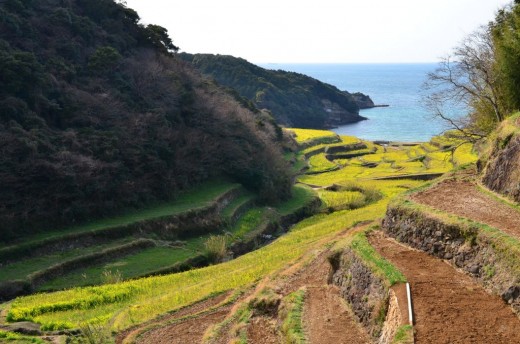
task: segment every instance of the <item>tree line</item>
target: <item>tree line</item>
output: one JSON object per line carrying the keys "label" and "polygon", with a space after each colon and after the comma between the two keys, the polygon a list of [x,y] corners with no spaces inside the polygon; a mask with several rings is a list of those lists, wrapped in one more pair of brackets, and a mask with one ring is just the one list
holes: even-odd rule
{"label": "tree line", "polygon": [[177,48],[164,28],[154,25],[142,25],[136,11],[112,0],[2,0],[0,8],[0,241],[7,241],[30,233],[79,223],[172,199],[182,191],[211,178],[227,178],[241,183],[258,193],[266,203],[289,197],[292,181],[288,166],[282,155],[282,132],[268,114],[243,105],[245,101],[207,79],[176,56]]}
{"label": "tree line", "polygon": [[[482,26],[463,40],[448,57],[443,58],[435,72],[429,74],[425,87],[429,92],[426,101],[437,116],[450,123],[452,127],[466,134],[469,139],[475,140],[486,136],[504,119],[520,109],[520,0],[515,0],[515,2],[499,10],[496,14],[495,19],[486,25]],[[454,103],[463,103],[469,110],[468,116],[461,118],[455,118],[446,113],[446,106]]]}

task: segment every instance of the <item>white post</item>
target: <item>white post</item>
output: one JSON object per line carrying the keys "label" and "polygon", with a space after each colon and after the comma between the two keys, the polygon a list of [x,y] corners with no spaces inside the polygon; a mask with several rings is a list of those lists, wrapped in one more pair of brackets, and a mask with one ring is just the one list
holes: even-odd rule
{"label": "white post", "polygon": [[413,318],[412,309],[411,294],[410,287],[409,283],[406,283],[407,297],[408,305],[408,309],[410,325],[414,326],[413,325]]}

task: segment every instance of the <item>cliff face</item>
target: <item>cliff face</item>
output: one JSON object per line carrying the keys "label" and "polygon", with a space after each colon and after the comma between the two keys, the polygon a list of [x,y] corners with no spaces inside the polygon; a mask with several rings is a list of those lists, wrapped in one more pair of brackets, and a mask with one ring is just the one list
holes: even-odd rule
{"label": "cliff face", "polygon": [[488,151],[484,153],[479,163],[479,168],[483,171],[482,182],[489,188],[512,199],[517,202],[520,202],[520,119],[519,115],[515,115],[503,122],[490,139]]}
{"label": "cliff face", "polygon": [[357,92],[352,94],[354,100],[357,104],[360,109],[365,109],[372,108],[376,106],[373,101],[369,96],[362,93]]}
{"label": "cliff face", "polygon": [[324,123],[324,127],[333,127],[344,124],[354,123],[359,121],[359,116],[357,112],[351,112],[347,110],[338,104],[328,99],[321,99],[323,106],[323,108],[328,115]]}
{"label": "cliff face", "polygon": [[292,72],[268,70],[250,63],[243,59],[221,55],[197,54],[180,54],[181,58],[191,63],[203,73],[214,79],[220,84],[233,89],[252,103],[255,107],[268,109],[279,123],[288,126],[306,128],[328,128],[343,124],[352,123],[366,119],[359,115],[359,100],[362,106],[366,106],[368,97],[360,94],[356,97],[348,92],[339,90],[335,87],[302,74]]}

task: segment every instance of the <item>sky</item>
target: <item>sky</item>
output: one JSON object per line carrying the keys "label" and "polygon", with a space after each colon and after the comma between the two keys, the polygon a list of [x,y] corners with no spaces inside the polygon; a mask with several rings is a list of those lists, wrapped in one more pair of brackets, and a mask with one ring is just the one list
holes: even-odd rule
{"label": "sky", "polygon": [[127,6],[136,10],[145,24],[156,24],[167,28],[174,43],[184,52],[222,54],[245,58],[252,63],[387,63],[436,62],[451,51],[464,37],[482,25],[492,20],[497,9],[511,2],[510,0],[268,0],[256,1],[234,0],[126,0]]}

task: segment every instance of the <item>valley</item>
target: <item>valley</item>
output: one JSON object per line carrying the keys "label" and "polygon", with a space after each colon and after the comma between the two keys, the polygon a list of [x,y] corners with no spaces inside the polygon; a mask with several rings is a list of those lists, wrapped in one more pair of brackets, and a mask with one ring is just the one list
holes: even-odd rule
{"label": "valley", "polygon": [[[170,2],[126,0],[0,0],[0,344],[161,344],[309,344],[520,343],[520,91],[520,1],[498,4],[498,0],[455,6],[432,2],[404,6],[377,0],[370,7],[353,2],[284,4],[267,0],[257,5],[220,2]],[[461,39],[448,55],[439,45]],[[467,18],[487,23],[471,32]]]}
{"label": "valley", "polygon": [[[70,271],[69,287],[85,272],[121,271],[121,279],[115,281],[88,279],[94,284],[104,284],[18,298],[2,305],[6,329],[21,321],[37,322],[44,337],[59,342],[88,328],[105,341],[115,338],[116,343],[255,342],[277,343],[287,341],[298,343],[369,343],[377,341],[392,343],[432,342],[449,343],[496,335],[495,314],[512,323],[502,328],[510,328],[519,322],[514,312],[517,295],[513,292],[509,306],[502,299],[516,275],[516,259],[497,246],[515,247],[517,240],[501,219],[504,213],[514,223],[518,209],[476,182],[475,155],[470,144],[462,144],[455,133],[416,144],[376,143],[316,130],[287,129],[288,134],[293,135],[301,148],[285,157],[299,172],[292,199],[273,207],[260,207],[253,202],[254,196],[235,184],[213,183],[185,195],[193,200],[178,211],[173,203],[168,214],[158,213],[160,218],[139,216],[139,233],[151,235],[149,240],[171,243],[142,250],[134,254],[138,261],[154,266],[153,254],[171,264],[157,275],[134,280],[121,262],[131,260],[132,254],[99,263],[97,269]],[[191,255],[207,255],[202,241],[208,236],[218,234],[231,238],[226,249],[228,256],[238,246],[254,237],[254,244],[238,255],[202,268],[190,263],[176,273],[171,267],[191,259]],[[199,234],[207,220],[193,225],[186,214],[194,212],[199,220],[213,214],[208,208],[218,209],[221,232],[210,229],[192,239],[182,231],[194,227]],[[463,309],[471,313],[485,304],[489,309],[471,325],[461,316],[452,331],[439,335],[448,314],[461,314]],[[83,235],[79,228],[71,234],[58,233],[28,241],[33,245],[40,240],[51,246],[53,241],[67,243],[67,235]],[[407,281],[411,285],[415,323],[409,326],[406,295],[403,287]],[[459,212],[473,208],[456,207],[471,197],[471,204],[487,203],[487,214]],[[24,263],[22,259],[2,267],[6,274],[10,266],[22,276]],[[170,239],[160,238],[168,221],[181,226],[177,237],[173,226],[169,226]],[[418,209],[425,209],[425,219],[414,223],[419,232],[404,224],[415,220]],[[497,264],[491,266],[475,261],[482,258],[479,248]],[[435,217],[437,231],[428,229],[429,208]],[[515,342],[514,333],[503,330],[504,342]],[[276,228],[264,233],[265,219],[277,223]],[[449,298],[438,297],[434,305],[429,300],[434,290]],[[452,228],[458,220],[461,224],[460,240]],[[459,337],[467,326],[475,326],[468,337]],[[482,223],[483,229],[470,225],[469,230],[463,217],[471,219],[469,223]],[[448,221],[447,234],[441,234],[443,221]],[[483,238],[489,235],[495,243],[489,246]],[[119,227],[99,226],[91,232]],[[122,227],[131,234],[131,221]],[[172,255],[160,250],[181,251]],[[489,282],[500,278],[501,286]],[[54,281],[58,286],[67,275]],[[492,221],[492,213],[503,226]],[[438,258],[452,263],[457,271]],[[337,327],[352,329],[348,331],[336,331]],[[17,245],[7,248],[15,253]],[[439,317],[425,316],[439,313]]]}

